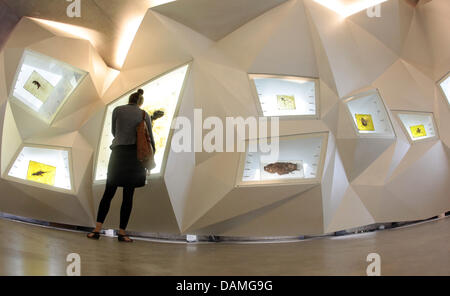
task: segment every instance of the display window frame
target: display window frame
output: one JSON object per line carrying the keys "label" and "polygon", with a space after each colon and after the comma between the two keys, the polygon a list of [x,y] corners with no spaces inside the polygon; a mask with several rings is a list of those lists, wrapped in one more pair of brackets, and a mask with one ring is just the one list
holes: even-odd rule
{"label": "display window frame", "polygon": [[[42,145],[27,143],[22,143],[19,148],[10,162],[2,177],[3,179],[30,186],[56,192],[75,195],[76,191],[74,180],[73,161],[72,147],[56,146],[46,145]],[[9,175],[9,173],[20,154],[26,147],[32,148],[53,150],[62,151],[66,151],[68,154],[68,160],[70,180],[70,185],[71,189],[66,189],[54,186],[36,182],[29,180],[15,177]]]}
{"label": "display window frame", "polygon": [[[46,125],[51,126],[59,113],[64,106],[77,89],[82,85],[84,81],[89,74],[89,72],[85,71],[67,63],[33,50],[25,49],[22,54],[21,58],[15,73],[10,92],[8,96],[8,100],[13,104],[19,107],[29,114],[45,123]],[[50,118],[46,118],[33,109],[21,100],[14,96],[14,92],[20,72],[24,63],[27,54],[43,59],[55,61],[60,66],[68,68],[72,71],[81,75],[81,77],[77,84],[62,100]]]}
{"label": "display window frame", "polygon": [[447,103],[447,105],[449,108],[450,110],[450,93],[448,97],[441,85],[445,80],[450,79],[450,71],[442,77],[437,83],[438,88],[439,88],[442,95],[444,99]]}
{"label": "display window frame", "polygon": [[[408,139],[410,143],[410,144],[414,144],[439,140],[440,136],[439,137],[439,132],[435,119],[434,114],[433,112],[419,111],[394,110],[392,110],[396,117],[402,130]],[[400,117],[401,114],[420,115],[424,115],[431,116],[432,121],[435,134],[433,137],[430,137],[422,139],[413,140],[409,132]]]}
{"label": "display window frame", "polygon": [[[352,122],[352,126],[356,136],[360,138],[369,138],[392,139],[396,139],[397,137],[394,127],[393,122],[391,118],[390,113],[379,90],[380,89],[373,89],[366,91],[347,97],[342,100],[345,106],[346,112]],[[390,135],[377,133],[361,133],[353,117],[353,115],[348,104],[349,102],[363,98],[373,94],[377,95],[383,107],[386,114],[386,118],[390,126],[391,133]]]}
{"label": "display window frame", "polygon": [[[105,122],[108,111],[108,107],[116,102],[125,96],[130,95],[137,90],[166,75],[183,67],[187,66],[187,69],[174,111],[171,127],[178,116],[185,90],[190,74],[192,67],[192,60],[182,64],[168,70],[135,87],[130,90],[123,93],[113,100],[106,105],[103,110],[102,121],[102,125],[99,139],[97,144],[97,148],[94,156],[95,160],[93,168],[93,174],[92,181],[94,185],[101,185],[106,184],[107,179],[98,180],[96,179],[97,173],[100,149],[101,142],[103,133],[105,128]],[[162,159],[160,172],[147,174],[147,180],[153,180],[161,178],[165,173],[167,161],[169,155],[170,149],[170,144],[172,140],[174,132],[174,128],[170,128],[164,153]]]}
{"label": "display window frame", "polygon": [[[321,110],[320,105],[320,78],[301,76],[286,75],[280,74],[272,74],[252,73],[248,73],[249,82],[251,86],[251,90],[258,112],[260,116],[269,118],[273,117],[277,117],[281,119],[281,120],[285,119],[316,120],[320,119]],[[260,96],[259,96],[255,81],[255,77],[257,79],[286,79],[303,81],[314,82],[315,84],[315,115],[265,115],[261,105]]]}
{"label": "display window frame", "polygon": [[[329,136],[329,132],[313,132],[311,133],[299,134],[285,135],[281,135],[277,137],[281,141],[283,138],[288,139],[302,139],[316,137],[322,137],[321,148],[321,153],[320,151],[318,166],[315,178],[284,179],[274,180],[250,181],[243,181],[245,165],[247,158],[249,141],[257,139],[245,139],[245,152],[239,152],[239,161],[235,181],[235,188],[242,188],[266,186],[276,186],[297,185],[312,184],[310,185],[321,184],[328,147]],[[259,138],[256,140],[265,139],[263,138]]]}

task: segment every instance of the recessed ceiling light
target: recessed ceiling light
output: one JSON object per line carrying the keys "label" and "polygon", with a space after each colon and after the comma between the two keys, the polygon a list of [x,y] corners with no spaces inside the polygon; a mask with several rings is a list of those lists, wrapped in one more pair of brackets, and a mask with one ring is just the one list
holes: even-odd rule
{"label": "recessed ceiling light", "polygon": [[379,4],[389,0],[313,0],[316,2],[334,11],[343,17],[347,17],[351,15],[355,14],[361,11]]}

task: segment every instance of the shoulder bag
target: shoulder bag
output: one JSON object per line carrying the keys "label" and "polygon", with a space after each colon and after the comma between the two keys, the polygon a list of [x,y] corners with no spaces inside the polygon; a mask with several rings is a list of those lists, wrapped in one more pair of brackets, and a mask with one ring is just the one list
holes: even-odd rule
{"label": "shoulder bag", "polygon": [[137,142],[136,140],[137,148],[137,158],[147,170],[151,170],[155,168],[156,164],[154,160],[154,151],[152,146],[148,129],[146,122],[146,113],[147,112],[143,111],[143,119],[139,124],[136,129],[137,133]]}

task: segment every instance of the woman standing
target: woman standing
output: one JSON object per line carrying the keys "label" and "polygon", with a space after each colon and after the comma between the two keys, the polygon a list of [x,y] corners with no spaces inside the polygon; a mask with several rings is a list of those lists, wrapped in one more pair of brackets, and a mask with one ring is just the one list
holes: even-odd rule
{"label": "woman standing", "polygon": [[111,147],[112,151],[108,167],[107,180],[104,194],[99,206],[96,227],[92,233],[88,234],[88,238],[93,239],[99,239],[101,230],[109,210],[111,202],[116,192],[118,187],[123,187],[123,199],[120,214],[120,227],[118,235],[119,242],[133,242],[133,240],[127,236],[125,231],[132,211],[133,199],[135,188],[143,187],[146,183],[146,170],[142,164],[137,158],[136,134],[136,128],[143,119],[143,112],[145,112],[145,119],[149,132],[152,147],[155,152],[155,144],[152,131],[152,125],[150,116],[144,111],[140,109],[144,101],[144,91],[140,89],[138,91],[130,95],[128,104],[123,106],[116,107],[113,112],[112,117],[112,132],[114,139]]}

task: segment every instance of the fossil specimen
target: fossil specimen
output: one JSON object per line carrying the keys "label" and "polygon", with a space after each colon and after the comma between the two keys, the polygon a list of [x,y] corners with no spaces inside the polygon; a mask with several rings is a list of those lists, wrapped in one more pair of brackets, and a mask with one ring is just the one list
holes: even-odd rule
{"label": "fossil specimen", "polygon": [[273,174],[284,175],[292,173],[294,171],[298,170],[298,165],[293,163],[285,162],[275,162],[277,163],[272,163],[265,166],[264,169],[267,172]]}
{"label": "fossil specimen", "polygon": [[294,110],[296,109],[295,98],[294,96],[279,95],[277,96],[278,104],[278,109],[281,110]]}
{"label": "fossil specimen", "polygon": [[165,114],[166,113],[162,110],[159,110],[155,111],[151,117],[151,120],[154,121],[158,119],[163,117]]}
{"label": "fossil specimen", "polygon": [[361,118],[361,124],[366,127],[368,124],[367,120],[363,118]]}
{"label": "fossil specimen", "polygon": [[38,90],[41,86],[41,85],[38,81],[35,80],[31,83],[35,85],[36,85],[36,86]]}
{"label": "fossil specimen", "polygon": [[38,172],[31,174],[34,176],[42,176],[48,172],[40,171],[38,171]]}

